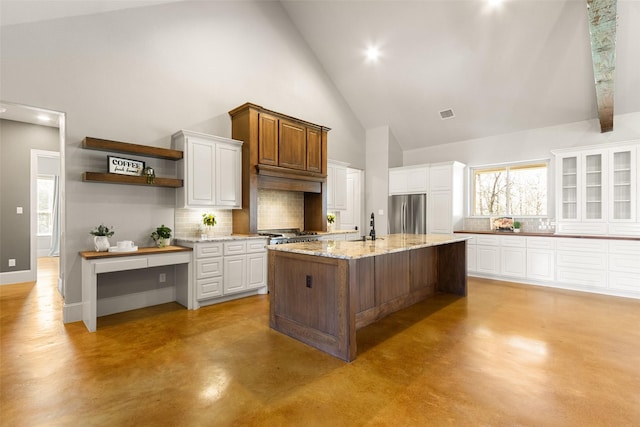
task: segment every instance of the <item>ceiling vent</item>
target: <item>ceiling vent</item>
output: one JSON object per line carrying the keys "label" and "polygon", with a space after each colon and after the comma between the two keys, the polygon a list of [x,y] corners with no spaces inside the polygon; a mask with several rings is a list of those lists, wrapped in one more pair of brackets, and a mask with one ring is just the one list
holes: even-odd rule
{"label": "ceiling vent", "polygon": [[439,113],[442,120],[450,119],[455,117],[455,115],[452,109],[448,109],[444,110],[439,112]]}

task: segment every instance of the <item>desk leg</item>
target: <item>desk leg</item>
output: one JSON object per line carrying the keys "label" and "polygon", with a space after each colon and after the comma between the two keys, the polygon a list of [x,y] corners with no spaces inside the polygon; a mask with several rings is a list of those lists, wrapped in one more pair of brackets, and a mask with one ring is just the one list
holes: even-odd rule
{"label": "desk leg", "polygon": [[97,325],[97,276],[95,273],[95,264],[83,258],[82,263],[82,303],[83,321],[89,332],[95,332]]}

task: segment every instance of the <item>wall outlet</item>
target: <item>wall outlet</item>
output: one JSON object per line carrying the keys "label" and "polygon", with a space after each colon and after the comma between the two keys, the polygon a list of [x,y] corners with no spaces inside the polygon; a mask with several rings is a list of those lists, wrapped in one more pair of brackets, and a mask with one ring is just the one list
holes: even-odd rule
{"label": "wall outlet", "polygon": [[16,260],[14,259],[9,259],[8,262],[8,266],[11,267],[15,267],[16,265]]}
{"label": "wall outlet", "polygon": [[166,281],[166,275],[165,273],[161,273],[159,276],[159,283],[165,283]]}
{"label": "wall outlet", "polygon": [[17,207],[16,210],[16,214],[23,214],[23,207]]}

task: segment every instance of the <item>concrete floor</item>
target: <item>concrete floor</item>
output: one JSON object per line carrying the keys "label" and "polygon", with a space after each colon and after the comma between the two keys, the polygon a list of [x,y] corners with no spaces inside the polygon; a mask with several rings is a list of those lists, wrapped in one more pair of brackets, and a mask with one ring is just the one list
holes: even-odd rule
{"label": "concrete floor", "polygon": [[357,360],[348,364],[268,328],[268,297],[260,296],[190,311],[174,303],[99,318],[97,333],[89,333],[81,322],[62,325],[61,300],[55,289],[56,273],[44,258],[37,283],[0,286],[1,381],[0,424],[6,426],[387,426],[640,426],[640,301],[470,278],[468,298],[443,295],[411,307],[359,331]]}

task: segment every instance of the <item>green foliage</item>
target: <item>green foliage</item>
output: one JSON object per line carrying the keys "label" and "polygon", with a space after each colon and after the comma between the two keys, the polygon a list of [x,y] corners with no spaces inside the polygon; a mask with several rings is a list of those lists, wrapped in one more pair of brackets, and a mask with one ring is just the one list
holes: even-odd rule
{"label": "green foliage", "polygon": [[516,229],[520,229],[521,227],[521,223],[517,221],[514,221],[513,223],[513,227]]}
{"label": "green foliage", "polygon": [[152,232],[151,237],[156,241],[161,238],[170,238],[172,230],[168,227],[166,227],[163,223],[161,226],[156,228],[156,231]]}
{"label": "green foliage", "polygon": [[327,215],[327,222],[331,224],[333,224],[334,223],[336,218],[335,214],[329,213]]}
{"label": "green foliage", "polygon": [[203,223],[206,226],[212,226],[216,225],[216,220],[215,215],[214,215],[210,213],[204,213],[203,215],[202,213]]}
{"label": "green foliage", "polygon": [[89,234],[96,236],[104,236],[109,237],[113,236],[115,232],[113,226],[110,228],[101,224],[97,227],[96,227],[92,230],[91,230]]}

